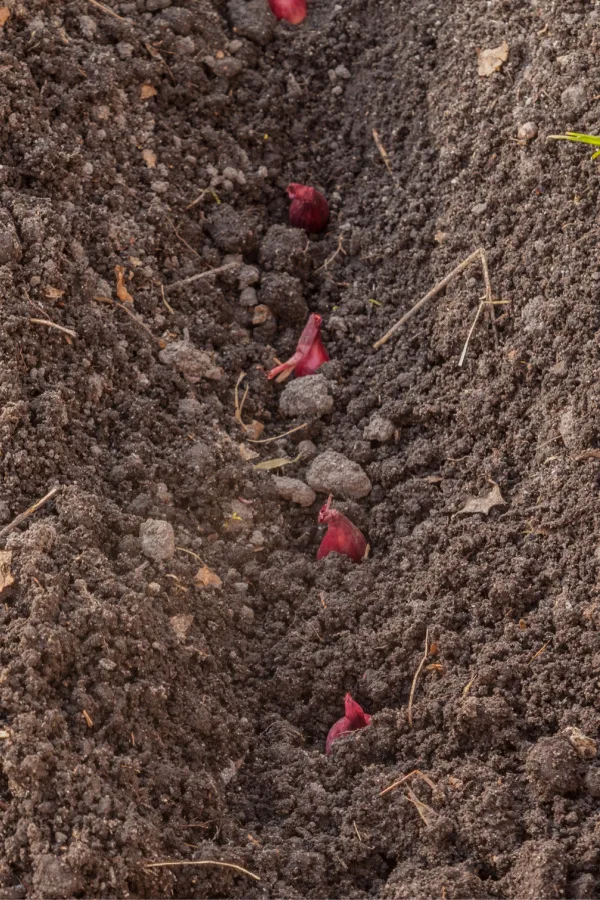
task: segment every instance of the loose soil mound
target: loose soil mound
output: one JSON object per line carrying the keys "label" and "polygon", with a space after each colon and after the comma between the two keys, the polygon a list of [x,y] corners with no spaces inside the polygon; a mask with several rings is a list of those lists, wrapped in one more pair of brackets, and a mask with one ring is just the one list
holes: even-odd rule
{"label": "loose soil mound", "polygon": [[[598,730],[598,415],[597,172],[585,148],[545,142],[545,135],[572,129],[598,133],[597,9],[575,0],[546,8],[518,2],[313,1],[301,28],[276,23],[263,0],[106,0],[6,0],[11,15],[0,30],[0,284],[2,292],[0,360],[1,528],[58,484],[56,496],[1,540],[14,582],[2,589],[0,897],[486,898],[599,896],[600,872],[596,807],[600,778],[593,742]],[[366,498],[336,504],[368,535],[372,556],[359,566],[335,554],[317,563],[319,498],[308,509],[278,498],[271,473],[252,468],[260,460],[289,456],[284,474],[304,480],[310,458],[297,450],[304,440],[360,463],[374,485]],[[321,417],[285,418],[279,410],[280,385],[266,381],[265,370],[291,354],[309,310],[323,315],[334,409]],[[454,281],[376,353],[371,345],[404,311],[478,246],[486,248],[495,296],[508,302],[477,322],[462,369],[456,365],[484,288],[476,265]],[[312,184],[327,193],[333,215],[326,234],[311,238],[286,226],[289,181]],[[341,715],[347,690],[373,715],[372,725],[323,752],[327,731]],[[274,443],[252,445],[235,415],[234,389],[241,372],[242,421],[263,423],[261,439],[306,426]],[[476,50],[509,43],[509,60],[490,78],[478,77]],[[505,502],[484,513],[458,514],[470,498],[487,495],[496,483]],[[146,868],[148,861],[232,862],[261,877],[214,865]],[[386,440],[371,440],[365,429],[376,412],[393,426]],[[207,585],[194,576],[204,566],[223,582]],[[416,768],[421,772],[384,795],[380,791]],[[531,139],[516,139],[526,121]]]}

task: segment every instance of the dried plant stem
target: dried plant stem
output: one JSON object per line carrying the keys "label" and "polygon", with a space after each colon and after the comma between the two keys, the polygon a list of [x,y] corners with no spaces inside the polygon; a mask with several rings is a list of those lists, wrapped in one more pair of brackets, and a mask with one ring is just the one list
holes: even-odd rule
{"label": "dried plant stem", "polygon": [[248,443],[266,444],[280,439],[290,435],[301,429],[306,428],[308,423],[303,423],[287,431],[282,434],[274,436],[269,438],[256,440],[248,439]]}
{"label": "dried plant stem", "polygon": [[172,314],[175,314],[175,310],[173,308],[166,299],[165,292],[164,284],[161,282],[160,284],[162,301],[167,310]]}
{"label": "dried plant stem", "polygon": [[415,691],[419,676],[429,654],[429,641],[428,643],[429,626],[426,629],[424,653],[413,678],[409,699],[408,707],[407,711],[408,721],[411,728],[413,727],[413,721],[412,710]]}
{"label": "dried plant stem", "polygon": [[261,880],[259,876],[236,864],[212,860],[190,861],[162,861],[144,864],[145,869],[159,868],[164,867],[177,867],[200,866],[213,865],[233,869],[244,874],[257,881]]}
{"label": "dried plant stem", "polygon": [[389,174],[393,176],[393,172],[389,156],[382,142],[379,134],[377,130],[373,128],[372,135],[383,161],[386,168]]}
{"label": "dried plant stem", "polygon": [[379,796],[382,796],[396,788],[413,776],[418,776],[433,790],[435,790],[435,785],[432,780],[419,769],[415,769],[410,772],[380,792]]}
{"label": "dried plant stem", "polygon": [[480,247],[472,253],[439,282],[428,292],[383,335],[373,346],[376,351],[391,338],[402,325],[406,322],[426,303],[438,294],[455,278],[474,262],[479,260],[482,266],[485,289],[485,303],[493,304],[493,298],[486,255],[484,249]]}
{"label": "dried plant stem", "polygon": [[17,516],[13,521],[0,530],[0,538],[10,533],[24,521],[31,516],[54,497],[60,490],[61,487],[60,485],[50,490],[47,494],[22,513]]}
{"label": "dried plant stem", "polygon": [[208,270],[178,281],[166,286],[165,291],[168,293],[175,289],[189,284],[202,279],[228,271],[240,265],[238,262],[231,262],[219,267]]}
{"label": "dried plant stem", "polygon": [[89,3],[95,6],[100,9],[104,12],[108,14],[121,21],[128,21],[123,17],[121,16],[114,12],[114,11],[97,0],[88,0]]}
{"label": "dried plant stem", "polygon": [[46,319],[34,318],[29,318],[30,323],[44,325],[51,328],[55,329],[73,338],[77,337],[77,333],[73,330],[60,325],[50,320]]}

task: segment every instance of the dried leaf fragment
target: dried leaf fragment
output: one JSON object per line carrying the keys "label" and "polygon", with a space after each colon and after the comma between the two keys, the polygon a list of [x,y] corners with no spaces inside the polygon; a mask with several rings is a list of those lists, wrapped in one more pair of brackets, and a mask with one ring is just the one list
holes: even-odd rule
{"label": "dried leaf fragment", "polygon": [[124,275],[125,271],[124,266],[117,265],[115,268],[116,282],[117,280],[116,290],[117,296],[120,301],[133,303],[133,298],[129,293],[125,285]]}
{"label": "dried leaf fragment", "polygon": [[253,466],[255,470],[269,470],[285,466],[296,462],[301,458],[299,456],[293,459],[287,458],[277,458],[265,460]]}
{"label": "dried leaf fragment", "polygon": [[142,156],[148,168],[155,168],[157,159],[155,153],[150,149],[144,149],[142,152]]}
{"label": "dried leaf fragment", "polygon": [[248,447],[245,444],[241,443],[239,445],[239,451],[241,458],[245,461],[250,461],[258,457],[259,455],[257,452]]}
{"label": "dried leaf fragment", "polygon": [[8,7],[0,7],[0,27],[4,26],[10,16],[10,11]]}
{"label": "dried leaf fragment", "polygon": [[208,566],[204,565],[198,571],[195,577],[195,583],[197,587],[212,586],[220,587],[222,585],[222,581],[217,574],[208,568]]}
{"label": "dried leaf fragment", "polygon": [[488,77],[497,71],[501,69],[502,65],[507,61],[509,48],[507,43],[503,40],[502,44],[495,48],[490,48],[482,50],[477,49],[478,63],[478,74],[483,77]]}
{"label": "dried leaf fragment", "polygon": [[49,285],[44,289],[44,296],[48,299],[60,299],[65,293],[65,291]]}
{"label": "dried leaf fragment", "polygon": [[158,92],[154,86],[148,83],[143,83],[140,89],[140,99],[144,100],[157,95]]}
{"label": "dried leaf fragment", "polygon": [[0,551],[0,597],[13,585],[15,580],[11,571],[12,551]]}
{"label": "dried leaf fragment", "polygon": [[463,508],[459,510],[457,514],[471,514],[480,513],[488,516],[491,509],[496,506],[506,505],[506,501],[502,497],[499,487],[496,483],[493,483],[493,488],[489,493],[481,497],[469,497]]}

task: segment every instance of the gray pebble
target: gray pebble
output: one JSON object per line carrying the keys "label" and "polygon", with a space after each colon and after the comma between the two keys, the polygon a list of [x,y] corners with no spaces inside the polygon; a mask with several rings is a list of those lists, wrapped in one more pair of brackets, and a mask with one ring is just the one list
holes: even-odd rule
{"label": "gray pebble", "polygon": [[522,141],[530,141],[536,138],[538,133],[538,127],[536,123],[532,121],[529,121],[519,126],[517,133],[517,138]]}
{"label": "gray pebble", "polygon": [[395,429],[394,425],[390,420],[385,418],[376,412],[371,418],[363,433],[363,437],[367,440],[379,441],[383,443],[389,440],[393,437]]}
{"label": "gray pebble", "polygon": [[302,440],[298,446],[298,452],[302,460],[309,462],[313,460],[318,454],[318,448],[311,440]]}
{"label": "gray pebble", "polygon": [[239,298],[240,304],[245,307],[252,307],[257,305],[258,301],[257,291],[252,287],[247,287],[242,290]]}
{"label": "gray pebble", "polygon": [[229,12],[235,32],[238,36],[247,38],[262,46],[266,45],[272,38],[276,27],[276,20],[264,0],[251,0],[247,2],[243,0],[230,0],[228,7]]}
{"label": "gray pebble", "polygon": [[359,465],[336,451],[326,451],[318,456],[309,467],[306,477],[307,482],[315,491],[351,499],[359,499],[368,495],[372,488],[369,478]]}
{"label": "gray pebble", "polygon": [[191,383],[196,383],[202,379],[219,380],[223,374],[223,370],[215,365],[209,353],[204,350],[199,350],[187,339],[171,342],[167,347],[159,352],[159,359],[162,363],[175,366]]}
{"label": "gray pebble", "polygon": [[175,537],[173,528],[171,524],[162,520],[148,519],[141,524],[140,529],[141,548],[144,555],[156,562],[161,562],[169,559],[173,557],[175,550]]}
{"label": "gray pebble", "polygon": [[303,507],[307,507],[312,505],[316,498],[316,494],[314,490],[306,484],[298,479],[287,477],[283,477],[273,476],[274,485],[278,496],[285,500],[296,503]]}
{"label": "gray pebble", "polygon": [[576,84],[565,89],[561,94],[561,103],[564,110],[568,113],[574,116],[578,116],[585,111],[588,105],[587,95],[584,86],[580,84]]}
{"label": "gray pebble", "polygon": [[314,416],[318,417],[329,414],[333,410],[334,400],[331,395],[329,382],[321,375],[312,375],[296,379],[286,386],[280,397],[279,406],[284,415],[290,417],[309,417]]}

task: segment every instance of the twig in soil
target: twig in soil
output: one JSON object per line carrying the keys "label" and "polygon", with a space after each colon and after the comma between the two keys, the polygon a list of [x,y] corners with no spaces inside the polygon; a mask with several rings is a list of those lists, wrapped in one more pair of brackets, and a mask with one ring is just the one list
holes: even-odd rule
{"label": "twig in soil", "polygon": [[243,430],[247,429],[242,418],[243,407],[249,391],[249,385],[246,385],[245,391],[241,401],[239,401],[239,387],[242,381],[246,377],[246,373],[242,371],[239,376],[234,389],[234,399],[235,407],[234,418],[239,423]]}
{"label": "twig in soil", "polygon": [[380,792],[379,796],[383,796],[390,791],[396,788],[413,776],[418,776],[434,791],[436,787],[432,780],[419,769],[415,769],[410,772],[397,781],[390,785],[382,791]]}
{"label": "twig in soil", "polygon": [[144,864],[144,868],[148,869],[164,867],[182,867],[195,866],[214,865],[233,869],[242,873],[257,881],[261,880],[259,876],[238,865],[230,863],[212,860],[192,861],[178,861],[162,861]]}
{"label": "twig in soil", "polygon": [[335,260],[340,253],[347,255],[345,250],[343,248],[343,234],[340,234],[338,238],[338,247],[331,256],[326,259],[326,261],[315,271],[318,272],[323,269],[327,269],[331,263]]}
{"label": "twig in soil", "polygon": [[22,513],[17,516],[13,521],[0,530],[0,537],[7,535],[48,502],[62,489],[60,485],[52,489],[43,497]]}
{"label": "twig in soil", "polygon": [[375,128],[372,131],[372,135],[379,151],[385,166],[389,174],[393,177],[393,172],[389,156],[382,142],[378,132]]}
{"label": "twig in soil", "polygon": [[[480,315],[482,311],[486,306],[489,307],[497,305],[501,305],[510,303],[510,301],[504,300],[489,301],[485,299],[480,302],[480,303],[468,334],[458,363],[459,367],[462,367],[465,359],[471,337],[473,333]],[[495,319],[492,319],[492,321],[495,327]],[[495,332],[495,337],[497,341],[497,335]]]}
{"label": "twig in soil", "polygon": [[353,821],[353,826],[357,837],[360,843],[361,841],[362,843],[362,837],[359,831],[355,821]]}
{"label": "twig in soil", "polygon": [[545,652],[545,651],[551,642],[550,640],[544,644],[535,654],[530,660],[530,664]]}
{"label": "twig in soil", "polygon": [[82,715],[85,721],[88,728],[92,728],[94,724],[92,719],[88,712],[84,709],[82,711]]}
{"label": "twig in soil", "polygon": [[237,262],[231,262],[219,267],[208,270],[178,281],[166,286],[165,291],[168,293],[175,289],[205,278],[210,276],[219,274],[239,266],[241,264]]}
{"label": "twig in soil", "polygon": [[189,549],[177,546],[175,549],[178,551],[183,552],[193,557],[200,562],[201,565],[204,566],[206,565],[203,560],[199,556],[199,555]]}
{"label": "twig in soil", "polygon": [[466,269],[472,263],[479,260],[482,266],[485,288],[485,299],[482,303],[489,306],[493,317],[493,304],[499,301],[494,301],[490,281],[486,255],[484,249],[480,247],[472,253],[439,282],[428,292],[383,335],[373,346],[376,351],[391,338],[401,326],[411,318],[423,305],[442,291],[449,283]]}
{"label": "twig in soil", "polygon": [[410,693],[408,707],[407,711],[408,721],[411,728],[413,727],[413,720],[412,711],[414,696],[418,679],[422,669],[429,655],[428,637],[429,631],[429,627],[426,628],[424,655],[422,657],[413,679]]}
{"label": "twig in soil", "polygon": [[73,330],[60,325],[48,319],[30,318],[30,323],[44,325],[51,328],[55,329],[73,338],[77,337],[77,333]]}
{"label": "twig in soil", "polygon": [[185,208],[186,211],[192,208],[196,205],[202,200],[206,193],[210,193],[217,204],[220,205],[221,203],[220,199],[216,192],[212,188],[208,187],[203,189],[201,193]]}
{"label": "twig in soil", "polygon": [[300,425],[293,428],[288,431],[284,432],[283,434],[264,439],[248,439],[248,443],[266,444],[275,441],[279,440],[297,431],[307,427],[308,423],[304,423]]}
{"label": "twig in soil", "polygon": [[166,299],[165,292],[164,284],[161,282],[160,284],[162,301],[167,309],[171,314],[175,314],[175,310],[173,308]]}
{"label": "twig in soil", "polygon": [[414,805],[419,815],[427,827],[428,826],[432,825],[437,817],[436,812],[427,804],[419,800],[411,789],[407,788],[406,798]]}
{"label": "twig in soil", "polygon": [[168,217],[167,220],[173,229],[174,232],[179,241],[191,252],[198,257],[200,257],[200,254],[180,235],[178,230],[174,222]]}
{"label": "twig in soil", "polygon": [[104,12],[108,14],[121,21],[127,21],[125,18],[119,15],[111,9],[103,4],[97,0],[88,0],[89,3],[100,9]]}

